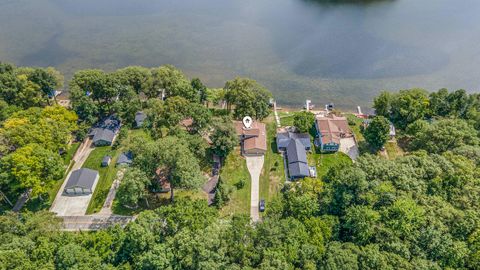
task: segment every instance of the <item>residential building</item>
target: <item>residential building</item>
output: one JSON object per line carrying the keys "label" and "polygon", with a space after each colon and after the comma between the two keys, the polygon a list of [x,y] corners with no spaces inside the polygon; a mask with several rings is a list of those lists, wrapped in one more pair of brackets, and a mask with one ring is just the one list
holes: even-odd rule
{"label": "residential building", "polygon": [[133,162],[133,156],[131,152],[125,152],[121,153],[117,160],[116,165],[117,166],[128,166],[132,164]]}
{"label": "residential building", "polygon": [[295,139],[300,141],[304,146],[305,150],[309,151],[311,149],[311,145],[310,136],[308,133],[297,133],[285,128],[279,128],[278,130],[277,128],[277,133],[276,140],[277,148],[278,152],[285,151],[291,139]]}
{"label": "residential building", "polygon": [[241,145],[242,154],[246,156],[255,156],[264,155],[267,150],[266,135],[266,129],[265,124],[255,121],[252,124],[249,128],[245,127],[242,121],[235,121],[234,124],[238,135],[240,139]]}
{"label": "residential building", "polygon": [[119,119],[112,115],[99,122],[93,127],[88,135],[92,137],[93,144],[96,146],[101,146],[112,145],[120,129],[121,124]]}
{"label": "residential building", "polygon": [[147,117],[145,113],[141,111],[140,111],[135,114],[135,123],[137,128],[141,128],[142,127],[144,122]]}
{"label": "residential building", "polygon": [[353,134],[349,127],[346,117],[335,116],[331,114],[323,117],[317,116],[315,121],[315,125],[317,132],[317,137],[315,140],[316,147],[320,147],[321,151],[326,152],[335,152],[339,150],[340,146],[340,142],[342,138],[352,138]]}
{"label": "residential building", "polygon": [[84,168],[73,171],[70,175],[64,189],[65,194],[72,195],[85,195],[92,194],[98,181],[99,175],[98,171],[93,170]]}
{"label": "residential building", "polygon": [[296,139],[291,139],[287,147],[287,152],[286,152],[288,167],[289,177],[293,180],[310,176],[309,167],[307,161],[307,157],[305,147],[300,140]]}

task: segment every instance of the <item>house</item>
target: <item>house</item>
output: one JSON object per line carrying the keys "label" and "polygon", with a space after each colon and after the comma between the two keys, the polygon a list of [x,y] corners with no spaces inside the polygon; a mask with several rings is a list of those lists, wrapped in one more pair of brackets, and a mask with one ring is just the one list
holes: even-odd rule
{"label": "house", "polygon": [[255,156],[264,155],[267,150],[266,135],[266,131],[265,124],[255,121],[252,124],[249,128],[245,127],[242,121],[235,121],[234,123],[236,131],[239,137],[241,144],[242,154],[246,156]]}
{"label": "house", "polygon": [[140,111],[135,114],[135,119],[136,127],[138,128],[142,127],[144,122],[147,117],[145,113],[141,111]]}
{"label": "house", "polygon": [[116,165],[117,166],[128,166],[132,164],[133,160],[133,154],[130,152],[125,152],[121,153],[117,160]]}
{"label": "house", "polygon": [[112,145],[120,129],[121,125],[120,120],[114,116],[110,116],[99,122],[93,127],[88,135],[92,138],[93,144],[96,146],[103,146]]}
{"label": "house", "polygon": [[109,165],[111,161],[111,157],[107,155],[108,156],[104,156],[104,158],[102,160],[101,166],[104,167],[110,166]]}
{"label": "house", "polygon": [[307,161],[307,157],[304,145],[299,140],[295,139],[291,139],[287,147],[287,151],[286,153],[288,165],[288,169],[289,175],[292,180],[306,177],[310,176],[309,167]]}
{"label": "house", "polygon": [[315,144],[320,147],[321,151],[328,152],[335,152],[339,150],[340,146],[340,142],[342,138],[352,138],[353,134],[349,127],[346,117],[341,117],[333,115],[330,115],[322,117],[317,115],[315,122],[315,126],[317,131],[317,137],[315,140]]}
{"label": "house", "polygon": [[277,128],[277,133],[276,140],[277,148],[278,152],[285,151],[291,139],[295,139],[300,141],[304,146],[305,150],[309,151],[311,149],[311,145],[310,136],[308,133],[296,133],[284,128],[279,128],[278,130]]}
{"label": "house", "polygon": [[92,194],[99,179],[99,175],[98,171],[93,170],[85,168],[84,168],[73,171],[68,179],[64,189],[65,194],[72,195],[85,195]]}

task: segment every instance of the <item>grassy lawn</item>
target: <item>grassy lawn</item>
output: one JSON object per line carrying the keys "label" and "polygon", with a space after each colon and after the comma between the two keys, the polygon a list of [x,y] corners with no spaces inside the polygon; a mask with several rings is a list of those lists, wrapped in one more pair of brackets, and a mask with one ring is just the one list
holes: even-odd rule
{"label": "grassy lawn", "polygon": [[72,143],[69,148],[64,155],[63,158],[65,165],[69,166],[70,162],[78,149],[81,143],[79,142],[74,142],[76,143]]}
{"label": "grassy lawn", "polygon": [[276,138],[276,124],[272,115],[265,120],[266,124],[267,134],[267,151],[264,158],[264,164],[261,176],[260,177],[260,199],[265,199],[267,202],[272,200],[278,193],[281,189],[283,184],[285,181],[284,165],[282,157],[277,151]]}
{"label": "grassy lawn", "polygon": [[[224,166],[221,168],[220,175],[221,178],[226,187],[231,189],[230,200],[221,210],[220,212],[222,216],[226,216],[237,213],[249,214],[250,210],[250,198],[251,182],[250,175],[247,168],[245,159],[240,154],[240,149],[238,147],[228,155],[224,162]],[[246,181],[245,185],[239,190],[234,186],[242,179]]]}
{"label": "grassy lawn", "polygon": [[[164,205],[170,204],[170,193],[158,193],[156,194],[150,193],[147,198],[148,202],[148,207],[144,200],[140,201],[138,207],[135,209],[131,209],[121,205],[116,198],[113,203],[112,208],[113,213],[120,215],[134,215],[139,213],[145,210],[151,209],[155,209]],[[174,193],[175,200],[184,199],[196,200],[197,199],[203,199],[207,200],[207,195],[200,189],[194,190],[176,189]]]}
{"label": "grassy lawn", "polygon": [[362,133],[361,132],[361,127],[363,120],[364,119],[359,118],[352,114],[345,114],[346,118],[347,117],[349,125],[355,136],[357,140],[357,142],[365,141],[365,140]]}
{"label": "grassy lawn", "polygon": [[352,164],[352,161],[349,156],[344,153],[340,152],[323,154],[316,153],[312,153],[308,154],[308,159],[309,165],[315,164],[317,171],[317,178],[320,179],[328,173],[329,169],[336,166],[340,166],[343,164]]}
{"label": "grassy lawn", "polygon": [[[121,151],[118,149],[114,150],[109,146],[105,146],[101,147],[97,147],[92,151],[87,159],[83,165],[83,168],[87,168],[99,171],[100,178],[94,192],[91,200],[87,209],[87,214],[91,214],[97,212],[101,209],[108,194],[108,192],[115,178],[117,171],[115,164],[119,154]],[[101,167],[101,163],[104,156],[109,155],[112,157],[112,161],[108,167]]]}
{"label": "grassy lawn", "polygon": [[388,142],[385,144],[385,148],[388,154],[389,159],[391,159],[391,160],[404,155],[404,151],[400,148],[396,142]]}

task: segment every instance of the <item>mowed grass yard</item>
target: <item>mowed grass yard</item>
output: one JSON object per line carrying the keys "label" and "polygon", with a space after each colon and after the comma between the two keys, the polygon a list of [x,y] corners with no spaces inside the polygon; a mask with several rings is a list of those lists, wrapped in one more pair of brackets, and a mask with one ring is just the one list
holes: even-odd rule
{"label": "mowed grass yard", "polygon": [[[226,187],[232,190],[229,201],[220,211],[221,216],[228,216],[234,214],[249,214],[250,210],[251,180],[250,175],[247,168],[245,159],[240,155],[240,147],[237,147],[227,156],[221,169],[220,173],[220,177]],[[242,180],[246,181],[245,184],[241,189],[237,189],[236,184]]]}
{"label": "mowed grass yard", "polygon": [[265,199],[267,203],[272,200],[280,191],[286,181],[285,176],[285,171],[283,159],[280,153],[277,152],[276,137],[276,123],[273,114],[263,121],[266,123],[267,139],[267,151],[264,158],[264,164],[260,178],[260,199]]}
{"label": "mowed grass yard", "polygon": [[327,174],[330,169],[337,166],[348,165],[352,164],[352,161],[349,156],[344,153],[340,152],[333,153],[311,153],[307,155],[308,161],[310,166],[315,164],[317,171],[317,178],[320,179]]}
{"label": "mowed grass yard", "polygon": [[[92,151],[87,159],[81,168],[87,168],[98,171],[100,176],[96,187],[93,194],[86,213],[91,214],[98,212],[102,207],[108,194],[110,188],[116,176],[118,168],[115,167],[116,160],[121,152],[120,149],[113,150],[111,146],[104,146],[100,147],[97,147]],[[107,167],[101,167],[101,163],[104,156],[108,155],[112,157],[111,164]]]}

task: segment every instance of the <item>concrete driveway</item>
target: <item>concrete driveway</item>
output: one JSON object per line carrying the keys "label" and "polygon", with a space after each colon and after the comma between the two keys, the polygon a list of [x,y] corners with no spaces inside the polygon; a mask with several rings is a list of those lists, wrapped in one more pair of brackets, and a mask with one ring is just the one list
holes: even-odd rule
{"label": "concrete driveway", "polygon": [[348,138],[341,138],[340,141],[340,147],[339,151],[344,153],[348,155],[352,160],[354,160],[359,156],[359,152],[358,147],[354,138],[352,137]]}
{"label": "concrete driveway", "polygon": [[250,213],[252,221],[256,222],[260,220],[259,207],[259,178],[263,167],[264,161],[264,155],[260,156],[247,156],[246,159],[247,167],[251,176],[251,202],[250,207],[251,205]]}
{"label": "concrete driveway", "polygon": [[[87,139],[79,148],[73,159],[75,162],[67,176],[62,184],[61,188],[57,194],[55,199],[51,206],[50,211],[55,213],[59,216],[74,216],[85,215],[87,209],[92,196],[93,195],[72,196],[64,195],[63,191],[67,181],[72,171],[76,170],[81,168],[86,160],[93,149],[91,140]],[[92,194],[96,186],[96,182],[95,184],[92,192]]]}

